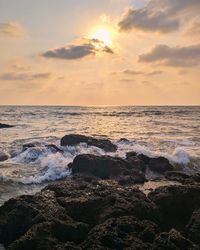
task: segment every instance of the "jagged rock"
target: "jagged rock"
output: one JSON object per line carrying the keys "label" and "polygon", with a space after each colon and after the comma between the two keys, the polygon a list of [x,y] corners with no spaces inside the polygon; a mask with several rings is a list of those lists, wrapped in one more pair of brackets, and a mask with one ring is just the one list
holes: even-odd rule
{"label": "jagged rock", "polygon": [[194,211],[190,220],[187,226],[186,227],[187,234],[189,238],[190,239],[194,242],[200,245],[200,209],[197,209],[199,210]]}
{"label": "jagged rock", "polygon": [[154,192],[149,193],[148,197],[159,207],[161,212],[163,216],[163,220],[162,224],[163,228],[168,228],[168,229],[173,227],[177,229],[183,229],[188,222],[194,210],[200,208],[200,185],[176,185],[175,186],[159,187]]}
{"label": "jagged rock", "polygon": [[0,153],[0,162],[1,162],[5,161],[9,159],[9,155],[7,153],[1,152]]}
{"label": "jagged rock", "polygon": [[157,236],[154,243],[153,250],[199,250],[199,247],[189,240],[182,236],[180,232],[179,232],[174,229],[173,229],[169,232],[164,232]]}
{"label": "jagged rock", "polygon": [[154,158],[150,159],[150,160],[148,164],[149,169],[155,172],[162,173],[163,173],[167,171],[172,171],[174,170],[173,166],[169,163],[169,160],[163,157],[156,157],[158,158]]}
{"label": "jagged rock", "polygon": [[64,153],[64,151],[56,146],[57,145],[51,144],[49,144],[44,146],[48,149],[49,149],[54,153],[61,152],[59,153]]}
{"label": "jagged rock", "polygon": [[136,156],[131,156],[130,152],[128,155],[127,153],[127,157],[126,160],[130,163],[133,168],[133,169],[138,170],[144,172],[146,171],[146,168],[147,166],[144,161],[143,161]]}
{"label": "jagged rock", "polygon": [[151,159],[151,158],[143,154],[138,154],[137,157],[144,162],[146,163],[144,164],[149,164],[149,162]]}
{"label": "jagged rock", "polygon": [[[87,240],[88,232],[95,226],[103,223],[109,219],[117,220],[117,218],[124,216],[131,216],[136,217],[135,222],[135,226],[131,230],[140,232],[141,246],[146,245],[141,241],[152,242],[157,229],[153,222],[158,222],[160,219],[160,214],[156,205],[152,202],[138,189],[132,186],[127,187],[119,185],[115,180],[102,180],[95,178],[79,176],[75,176],[66,180],[53,183],[37,194],[32,196],[22,196],[18,198],[9,200],[0,209],[0,242],[4,244],[9,250],[24,249],[84,249],[84,245]],[[109,228],[107,228],[107,234],[109,235]],[[148,223],[143,221],[148,219]],[[141,226],[141,230],[136,228]]]}
{"label": "jagged rock", "polygon": [[11,128],[15,126],[12,125],[4,124],[0,123],[0,129],[5,128]]}
{"label": "jagged rock", "polygon": [[151,249],[151,244],[154,240],[155,236],[159,231],[158,227],[153,222],[149,221],[140,221],[135,218],[131,216],[127,216],[129,217],[112,218],[106,221],[102,224],[98,225],[91,230],[87,239],[84,244],[84,249],[142,249]]}
{"label": "jagged rock", "polygon": [[179,171],[169,171],[165,172],[165,177],[170,180],[176,181],[183,182],[188,179],[191,178],[189,177],[191,176],[186,173]]}
{"label": "jagged rock", "polygon": [[98,147],[102,149],[107,152],[114,152],[117,150],[117,146],[113,144],[110,140],[106,139],[99,139],[92,137],[82,135],[74,134],[64,136],[61,140],[61,146],[74,146],[80,143],[87,143],[87,145],[92,146]]}
{"label": "jagged rock", "polygon": [[98,156],[86,154],[82,155],[78,155],[74,160],[72,164],[70,164],[70,168],[72,168],[72,173],[76,174],[77,173],[81,173],[90,174],[100,178],[106,179],[111,178],[120,178],[125,175],[130,177],[130,175],[133,181],[135,178],[135,183],[144,183],[145,179],[145,178],[144,174],[139,171],[136,171],[129,162],[120,158],[108,156]]}

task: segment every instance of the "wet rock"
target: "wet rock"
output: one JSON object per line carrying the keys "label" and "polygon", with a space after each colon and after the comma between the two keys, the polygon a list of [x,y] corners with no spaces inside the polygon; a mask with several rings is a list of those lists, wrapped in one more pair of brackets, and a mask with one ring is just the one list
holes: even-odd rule
{"label": "wet rock", "polygon": [[0,123],[0,129],[7,128],[11,128],[15,126],[12,125],[4,124]]}
{"label": "wet rock", "polygon": [[100,178],[104,179],[113,178],[117,178],[121,179],[125,176],[131,177],[133,182],[134,180],[136,184],[137,183],[144,183],[145,179],[145,174],[136,169],[134,169],[132,165],[127,161],[120,158],[108,156],[98,156],[86,154],[82,155],[78,155],[74,160],[72,164],[70,164],[70,168],[72,168],[72,173],[74,174],[79,173],[93,175]]}
{"label": "wet rock", "polygon": [[77,173],[84,173],[91,174],[98,177],[102,178],[107,179],[111,177],[116,177],[124,174],[130,167],[129,163],[120,158],[118,158],[107,156],[98,156],[86,154],[82,154],[84,155],[78,155],[74,160],[72,166],[72,171],[74,174]]}
{"label": "wet rock", "polygon": [[129,142],[129,140],[125,138],[121,138],[120,137],[119,142],[125,143]]}
{"label": "wet rock", "polygon": [[169,232],[164,232],[160,234],[160,235],[156,237],[153,248],[151,249],[156,250],[198,250],[199,248],[199,247],[189,240],[182,236],[180,232],[179,232],[174,229],[173,229]]}
{"label": "wet rock", "polygon": [[106,139],[99,139],[92,137],[82,135],[74,134],[64,136],[61,140],[61,146],[74,146],[80,143],[87,143],[87,145],[92,146],[94,146],[102,149],[107,152],[114,152],[117,150],[117,146],[113,144],[110,140]]}
{"label": "wet rock", "polygon": [[31,228],[34,224],[53,220],[54,218],[65,219],[65,220],[69,218],[66,215],[63,208],[59,206],[53,193],[54,192],[46,191],[47,192],[40,193],[33,196],[22,196],[18,198],[7,201],[0,209],[0,242],[7,246],[14,241],[26,233],[27,230]]}
{"label": "wet rock", "polygon": [[159,207],[163,217],[162,227],[169,229],[173,227],[177,229],[183,229],[188,222],[194,210],[200,208],[200,185],[183,185],[185,186],[179,185],[181,186],[170,186],[157,188],[154,192],[149,193],[148,197]]}
{"label": "wet rock", "polygon": [[126,155],[126,159],[129,159],[133,157],[137,157],[137,153],[133,151],[129,152],[127,152]]}
{"label": "wet rock", "polygon": [[200,209],[199,209],[195,211],[194,211],[190,220],[187,226],[186,227],[187,234],[188,238],[200,246]]}
{"label": "wet rock", "polygon": [[189,176],[188,174],[181,171],[169,171],[165,172],[165,177],[170,180],[176,181],[183,182],[188,179],[190,178],[190,174]]}
{"label": "wet rock", "polygon": [[142,160],[145,164],[149,164],[149,163],[151,159],[151,158],[143,154],[139,154],[137,155],[138,159]]}
{"label": "wet rock", "polygon": [[9,159],[9,155],[7,153],[1,152],[0,153],[0,162],[1,162],[5,161]]}
{"label": "wet rock", "polygon": [[27,143],[22,146],[23,149],[22,150],[24,151],[30,148],[38,147],[36,146],[38,145],[31,143]]}
{"label": "wet rock", "polygon": [[106,221],[102,224],[98,225],[91,230],[87,239],[84,244],[84,249],[151,249],[151,244],[154,240],[155,236],[159,231],[158,227],[154,223],[150,221],[139,221],[134,217],[130,216],[128,217],[112,218]]}
{"label": "wet rock", "polygon": [[173,166],[169,163],[169,160],[163,157],[157,157],[159,158],[154,158],[150,159],[149,163],[148,164],[149,169],[155,172],[162,173],[166,172],[167,171],[172,171],[174,170]]}
{"label": "wet rock", "polygon": [[49,145],[45,145],[46,148],[50,150],[54,153],[60,152],[58,153],[64,153],[64,151],[56,146],[57,145],[51,144],[47,144]]}
{"label": "wet rock", "polygon": [[147,166],[144,161],[143,161],[136,156],[131,156],[133,157],[128,157],[125,159],[129,162],[133,169],[138,170],[144,172],[146,171],[146,168]]}

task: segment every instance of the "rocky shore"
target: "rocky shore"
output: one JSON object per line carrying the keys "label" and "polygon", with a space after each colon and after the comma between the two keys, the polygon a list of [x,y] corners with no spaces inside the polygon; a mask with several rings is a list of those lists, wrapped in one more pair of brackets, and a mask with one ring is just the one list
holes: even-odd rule
{"label": "rocky shore", "polygon": [[[0,242],[8,250],[56,249],[60,250],[69,249],[89,249],[93,250],[114,249],[126,249],[179,250],[200,250],[200,175],[191,176],[175,169],[168,160],[162,157],[152,158],[133,152],[127,152],[126,158],[112,157],[107,155],[101,156],[86,154],[78,155],[69,166],[72,172],[71,177],[51,183],[40,192],[33,195],[25,195],[8,200],[0,209]],[[63,137],[60,145],[75,145],[82,142],[102,148],[107,152],[116,150],[116,146],[111,141],[76,135]],[[141,188],[147,181],[146,174],[149,170],[159,174],[161,181],[173,181],[175,185],[166,185],[150,190],[146,195]],[[58,147],[51,145],[46,145],[56,151],[63,150]],[[24,145],[23,150],[35,145]]]}

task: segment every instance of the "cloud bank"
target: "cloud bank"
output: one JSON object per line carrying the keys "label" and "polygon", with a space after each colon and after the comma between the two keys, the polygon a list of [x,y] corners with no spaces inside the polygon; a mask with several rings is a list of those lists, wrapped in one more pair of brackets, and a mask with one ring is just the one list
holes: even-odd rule
{"label": "cloud bank", "polygon": [[139,62],[152,63],[158,63],[164,65],[173,66],[188,67],[195,66],[199,64],[200,64],[200,44],[196,45],[194,45],[183,47],[170,47],[166,45],[158,45],[151,50],[150,52],[143,54],[139,56]]}
{"label": "cloud bank", "polygon": [[33,74],[29,73],[21,73],[11,72],[7,72],[9,73],[4,73],[0,74],[0,80],[9,81],[30,81],[42,79],[49,79],[51,77],[51,73],[50,72],[38,73]]}
{"label": "cloud bank", "polygon": [[119,28],[123,31],[127,31],[133,29],[137,29],[143,31],[156,32],[163,33],[167,33],[178,30],[184,17],[194,18],[195,16],[199,16],[200,8],[200,0],[150,0],[146,6],[140,9],[136,9],[130,8],[119,23]]}

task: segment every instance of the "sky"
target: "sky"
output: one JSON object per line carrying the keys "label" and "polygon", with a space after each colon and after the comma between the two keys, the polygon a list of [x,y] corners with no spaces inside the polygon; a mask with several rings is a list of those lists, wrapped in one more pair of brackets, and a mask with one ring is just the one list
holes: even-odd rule
{"label": "sky", "polygon": [[200,105],[200,0],[65,0],[0,0],[0,105],[135,105]]}

